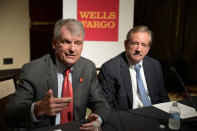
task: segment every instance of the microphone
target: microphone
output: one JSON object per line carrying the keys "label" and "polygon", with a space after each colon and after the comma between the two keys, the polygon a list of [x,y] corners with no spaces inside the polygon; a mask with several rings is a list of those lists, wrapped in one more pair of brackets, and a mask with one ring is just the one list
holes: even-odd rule
{"label": "microphone", "polygon": [[[120,121],[121,126],[123,130],[124,131],[126,131],[126,125],[124,121],[124,119],[123,121],[120,115],[118,107],[113,93],[111,89],[110,89],[108,93],[110,93],[108,94],[112,96],[112,100],[115,106],[115,110],[117,113],[118,118]],[[103,83],[102,82],[101,78],[104,79],[102,68],[99,73],[98,79],[99,83]],[[111,108],[112,110],[110,111],[114,111],[112,107]],[[117,128],[117,126],[114,127]]]}
{"label": "microphone", "polygon": [[174,73],[178,79],[181,83],[181,84],[183,87],[188,97],[196,112],[197,112],[197,108],[194,102],[193,101],[193,100],[186,87],[183,82],[181,78],[174,67],[170,67],[170,68]]}
{"label": "microphone", "polygon": [[122,121],[120,114],[119,115],[119,110],[114,96],[112,92],[111,93],[113,100],[114,105],[115,103],[115,108],[117,112],[118,117],[121,123],[121,125],[123,129],[123,131],[126,131],[126,125],[124,121],[123,119]]}

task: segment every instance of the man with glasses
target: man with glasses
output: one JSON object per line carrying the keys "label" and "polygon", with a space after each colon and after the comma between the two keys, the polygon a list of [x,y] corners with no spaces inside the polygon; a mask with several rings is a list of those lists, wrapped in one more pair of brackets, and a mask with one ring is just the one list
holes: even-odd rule
{"label": "man with glasses", "polygon": [[[108,61],[102,65],[99,75],[99,82],[103,90],[103,94],[110,105],[112,109],[117,110],[122,110],[133,109],[147,106],[151,106],[153,104],[169,101],[168,95],[165,89],[163,79],[162,71],[160,63],[156,60],[147,56],[148,52],[150,49],[152,41],[152,33],[147,26],[136,26],[128,32],[124,45],[125,47],[125,51],[113,58]],[[117,108],[116,106],[117,103]]]}

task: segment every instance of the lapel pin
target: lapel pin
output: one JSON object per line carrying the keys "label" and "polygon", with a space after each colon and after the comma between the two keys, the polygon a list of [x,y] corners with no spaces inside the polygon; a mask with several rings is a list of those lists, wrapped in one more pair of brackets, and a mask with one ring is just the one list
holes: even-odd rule
{"label": "lapel pin", "polygon": [[80,78],[80,82],[83,82],[83,78]]}

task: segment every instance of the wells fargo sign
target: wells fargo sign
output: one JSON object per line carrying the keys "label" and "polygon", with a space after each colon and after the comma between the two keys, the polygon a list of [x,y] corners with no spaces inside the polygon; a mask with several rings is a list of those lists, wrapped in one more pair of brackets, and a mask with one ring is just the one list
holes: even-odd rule
{"label": "wells fargo sign", "polygon": [[77,0],[77,19],[81,21],[85,28],[86,32],[85,40],[88,41],[118,41],[118,31],[119,11],[119,0]]}

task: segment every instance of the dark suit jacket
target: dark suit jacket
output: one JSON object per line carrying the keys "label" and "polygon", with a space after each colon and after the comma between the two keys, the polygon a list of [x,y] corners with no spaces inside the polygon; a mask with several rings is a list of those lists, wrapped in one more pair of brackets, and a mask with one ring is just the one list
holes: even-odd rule
{"label": "dark suit jacket", "polygon": [[[113,100],[113,95],[115,99],[119,109],[120,110],[132,109],[133,105],[133,96],[131,83],[131,79],[129,70],[129,66],[127,61],[125,52],[122,53],[103,64],[100,71],[99,76],[98,78],[103,90],[103,93],[105,97],[109,103],[112,109],[116,109],[115,104]],[[163,80],[162,71],[161,67],[159,62],[147,56],[143,59],[143,66],[146,80],[149,93],[152,104],[154,104],[169,101],[168,95],[165,89]]]}
{"label": "dark suit jacket", "polygon": [[[31,128],[45,126],[53,125],[55,122],[55,117],[49,117],[48,115],[44,115],[40,118],[41,122],[37,123],[33,122],[32,121],[30,110],[32,103],[40,100],[44,98],[48,90],[52,88],[54,97],[57,97],[58,94],[57,69],[54,55],[46,55],[25,65],[24,65],[22,69],[20,77],[20,81],[17,87],[15,95],[11,99],[7,107],[6,114],[6,122],[10,125],[17,127],[26,127]],[[93,112],[101,117],[105,122],[109,109],[108,103],[104,100],[106,99],[101,95],[101,91],[98,84],[98,80],[96,74],[96,69],[94,63],[82,57],[78,61],[78,62],[74,64],[73,68],[72,77],[73,97],[74,119],[75,121],[79,121],[85,118],[86,108],[89,107]],[[80,82],[80,78],[84,79]]]}

